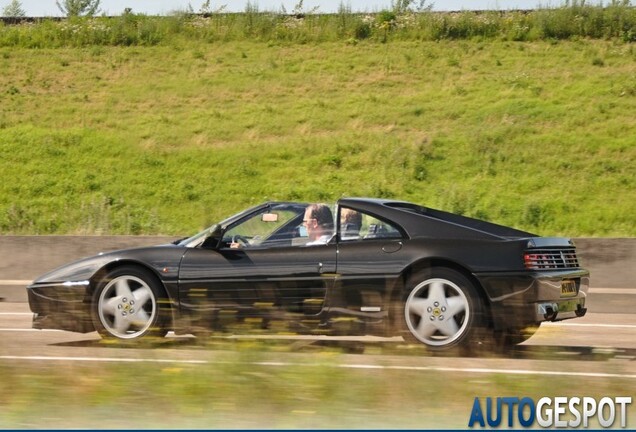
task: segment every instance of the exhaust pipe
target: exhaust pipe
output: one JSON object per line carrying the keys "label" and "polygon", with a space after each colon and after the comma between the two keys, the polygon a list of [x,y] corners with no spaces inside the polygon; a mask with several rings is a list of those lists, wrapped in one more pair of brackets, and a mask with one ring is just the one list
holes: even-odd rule
{"label": "exhaust pipe", "polygon": [[538,304],[538,310],[539,314],[543,316],[546,321],[555,321],[557,317],[558,313],[558,305],[555,303],[545,303],[543,304]]}
{"label": "exhaust pipe", "polygon": [[544,318],[548,321],[555,321],[558,314],[558,310],[554,310],[551,306],[547,306],[549,307],[546,307],[546,311],[544,314]]}
{"label": "exhaust pipe", "polygon": [[581,317],[585,316],[586,312],[587,312],[587,308],[582,307],[581,305],[577,305],[577,310],[576,308],[575,314],[577,317]]}

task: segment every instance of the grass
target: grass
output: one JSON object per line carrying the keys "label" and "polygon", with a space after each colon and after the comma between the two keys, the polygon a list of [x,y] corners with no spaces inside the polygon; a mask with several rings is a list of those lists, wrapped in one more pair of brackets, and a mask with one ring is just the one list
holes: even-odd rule
{"label": "grass", "polygon": [[[267,200],[335,200],[342,196],[366,196],[399,198],[548,235],[589,236],[636,236],[636,123],[634,119],[636,50],[625,38],[514,41],[501,37],[471,36],[430,41],[414,30],[391,33],[384,44],[377,30],[364,40],[333,32],[331,20],[322,24],[330,36],[311,38],[251,37],[246,23],[236,22],[231,37],[206,37],[186,31],[184,19],[171,16],[155,26],[165,30],[155,43],[112,44],[96,42],[76,43],[61,39],[41,45],[28,43],[30,36],[11,34],[29,31],[46,41],[46,31],[61,33],[57,26],[70,23],[43,22],[27,28],[0,26],[0,234],[189,234],[243,208]],[[214,16],[205,29],[210,32],[219,30]],[[313,32],[319,32],[321,21],[314,16]],[[249,13],[232,18],[249,21]]]}
{"label": "grass", "polygon": [[[288,353],[282,361],[294,364],[276,366],[257,364],[270,359],[254,349],[240,350],[216,353],[220,361],[201,365],[162,363],[155,364],[111,363],[90,364],[82,362],[38,364],[3,362],[0,367],[0,427],[12,429],[64,428],[141,429],[289,428],[414,429],[466,428],[475,396],[479,397],[484,408],[486,397],[530,397],[536,402],[542,397],[568,396],[595,397],[628,395],[623,379],[574,379],[570,377],[536,376],[529,378],[508,375],[447,373],[392,369],[366,369],[344,368],[337,365],[357,362],[356,358],[329,351],[298,358]],[[627,425],[636,420],[630,410]],[[563,360],[563,367],[572,362]],[[381,365],[385,360],[375,358]]]}

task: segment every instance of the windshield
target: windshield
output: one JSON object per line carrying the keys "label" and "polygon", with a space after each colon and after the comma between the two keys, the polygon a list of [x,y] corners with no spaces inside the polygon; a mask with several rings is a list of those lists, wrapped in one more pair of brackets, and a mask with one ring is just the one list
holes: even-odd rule
{"label": "windshield", "polygon": [[223,220],[217,224],[211,226],[190,237],[181,239],[174,242],[176,245],[184,247],[196,247],[201,245],[210,234],[217,230],[223,230],[254,214],[260,214],[270,207],[283,205],[283,203],[278,204],[274,203],[263,203],[233,215]]}
{"label": "windshield", "polygon": [[245,246],[249,246],[254,247],[263,245],[273,246],[279,243],[283,245],[294,237],[298,237],[297,228],[302,222],[302,215],[304,214],[305,206],[283,204],[276,205],[255,214],[235,225],[228,228],[224,235],[224,241],[240,239],[245,242]]}

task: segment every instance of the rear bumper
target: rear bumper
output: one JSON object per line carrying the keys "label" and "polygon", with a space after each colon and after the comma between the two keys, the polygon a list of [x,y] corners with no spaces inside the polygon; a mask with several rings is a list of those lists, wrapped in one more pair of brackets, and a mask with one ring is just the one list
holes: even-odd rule
{"label": "rear bumper", "polygon": [[584,316],[588,310],[585,306],[585,297],[582,298],[563,300],[551,302],[541,302],[536,304],[536,322],[549,321],[560,321]]}
{"label": "rear bumper", "polygon": [[[498,329],[507,328],[521,328],[538,324],[544,321],[557,321],[580,317],[586,314],[586,303],[589,286],[589,274],[588,270],[531,271],[510,273],[481,274],[477,276],[487,293],[494,326]],[[563,288],[564,282],[574,284],[575,290],[571,292],[564,292]]]}
{"label": "rear bumper", "polygon": [[90,314],[90,299],[88,299],[88,280],[71,284],[67,283],[56,284],[52,283],[31,285],[27,289],[28,300],[31,311],[34,313],[32,327],[36,329],[52,329],[86,333],[95,331]]}

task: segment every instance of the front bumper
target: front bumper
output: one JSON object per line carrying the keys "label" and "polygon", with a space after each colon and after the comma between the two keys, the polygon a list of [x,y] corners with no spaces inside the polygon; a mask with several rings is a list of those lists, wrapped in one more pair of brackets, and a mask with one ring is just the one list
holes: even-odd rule
{"label": "front bumper", "polygon": [[[529,271],[510,273],[485,274],[478,277],[487,294],[495,328],[522,328],[546,321],[559,321],[584,316],[587,310],[586,305],[587,295],[589,288],[589,274],[588,270]],[[564,290],[564,286],[572,287],[572,290]]]}
{"label": "front bumper", "polygon": [[91,318],[90,310],[89,281],[84,281],[76,282],[34,284],[26,288],[30,309],[34,313],[32,327],[36,329],[52,329],[86,333],[95,331]]}

